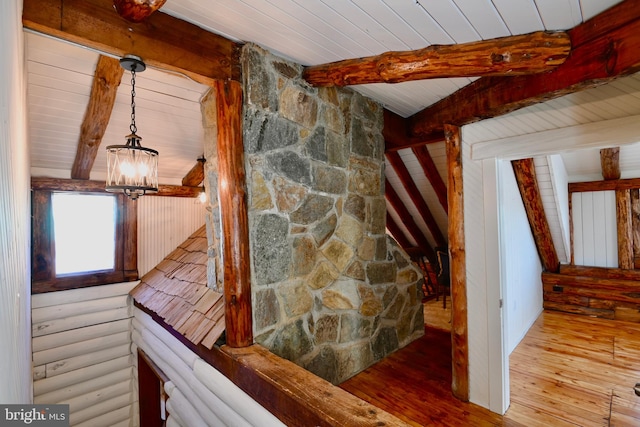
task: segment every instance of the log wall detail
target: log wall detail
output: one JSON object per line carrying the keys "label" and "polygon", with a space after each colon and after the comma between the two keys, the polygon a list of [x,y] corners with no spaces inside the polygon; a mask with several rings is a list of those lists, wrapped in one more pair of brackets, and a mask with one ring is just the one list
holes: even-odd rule
{"label": "log wall detail", "polygon": [[70,423],[75,426],[91,426],[104,425],[128,427],[137,423],[133,377],[133,362],[130,333],[132,312],[128,292],[137,282],[124,283],[34,295],[32,299],[32,335],[34,404],[70,404]]}
{"label": "log wall detail", "polygon": [[544,308],[554,310],[603,318],[630,321],[640,323],[640,273],[635,270],[609,268],[570,266],[561,266],[559,274],[546,273],[542,274],[544,294]]}

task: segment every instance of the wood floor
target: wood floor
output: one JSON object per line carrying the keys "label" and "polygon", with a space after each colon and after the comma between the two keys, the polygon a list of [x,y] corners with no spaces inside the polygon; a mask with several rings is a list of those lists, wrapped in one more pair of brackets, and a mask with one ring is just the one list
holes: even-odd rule
{"label": "wood floor", "polygon": [[425,337],[415,342],[342,384],[342,388],[416,426],[507,426],[511,427],[600,426],[640,426],[640,398],[634,394],[633,386],[640,381],[640,324],[593,318],[545,310],[510,357],[511,405],[504,418],[476,405],[457,401],[451,394],[451,349],[449,332],[427,327]]}

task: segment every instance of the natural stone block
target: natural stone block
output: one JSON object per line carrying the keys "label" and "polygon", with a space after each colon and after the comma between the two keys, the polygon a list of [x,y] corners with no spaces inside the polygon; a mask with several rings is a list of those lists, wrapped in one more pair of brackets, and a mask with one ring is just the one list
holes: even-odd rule
{"label": "natural stone block", "polygon": [[337,107],[331,106],[326,105],[322,110],[322,118],[327,128],[335,132],[340,134],[344,134],[345,132],[344,122],[340,111]]}
{"label": "natural stone block", "polygon": [[244,69],[249,71],[246,75],[248,80],[244,86],[248,103],[266,109],[270,109],[274,111],[277,109],[277,95],[275,92],[275,85],[270,73],[266,68],[264,59],[266,55],[266,51],[254,45],[243,50],[243,57]]}
{"label": "natural stone block", "polygon": [[382,107],[376,102],[363,96],[358,93],[354,93],[352,101],[352,110],[353,114],[363,119],[371,126],[379,126],[382,122]]}
{"label": "natural stone block", "polygon": [[261,290],[255,293],[255,300],[253,305],[254,321],[254,326],[257,331],[260,331],[279,322],[280,318],[280,308],[274,289],[264,289],[266,290]]}
{"label": "natural stone block", "polygon": [[314,334],[316,344],[320,344],[328,342],[336,342],[338,337],[338,332],[339,316],[332,314],[328,315],[324,315],[318,319],[315,323]]}
{"label": "natural stone block", "polygon": [[339,276],[339,272],[332,266],[327,262],[322,262],[318,264],[310,275],[307,282],[308,286],[312,289],[321,289],[326,287],[333,283]]}
{"label": "natural stone block", "polygon": [[368,261],[373,260],[375,255],[376,245],[376,239],[366,236],[364,236],[357,250],[358,257],[363,260]]}
{"label": "natural stone block", "polygon": [[[405,309],[399,317],[396,328],[397,330],[397,335],[400,342],[405,342],[411,335],[413,331],[413,327],[414,311],[409,309]],[[423,321],[424,324],[424,318]]]}
{"label": "natural stone block", "polygon": [[286,314],[290,317],[298,316],[311,310],[313,303],[312,296],[302,281],[279,286],[279,293],[282,298],[283,303]]}
{"label": "natural stone block", "polygon": [[317,243],[318,247],[322,247],[327,240],[332,236],[335,230],[337,223],[337,217],[334,213],[321,221],[313,228],[312,233]]}
{"label": "natural stone block", "polygon": [[414,313],[413,324],[413,333],[420,333],[420,336],[423,335],[425,330],[424,325],[424,307],[421,303],[417,308],[416,312]]}
{"label": "natural stone block", "polygon": [[330,309],[335,310],[342,310],[353,309],[357,306],[346,296],[337,290],[333,289],[326,289],[322,291],[322,299],[323,305]]}
{"label": "natural stone block", "polygon": [[329,346],[324,346],[316,356],[310,361],[304,365],[305,369],[326,380],[335,385],[339,383],[338,372],[338,361],[334,349]]}
{"label": "natural stone block", "polygon": [[309,185],[311,182],[311,168],[310,161],[302,157],[298,154],[292,151],[285,151],[266,155],[267,164],[270,170],[296,183]]}
{"label": "natural stone block", "polygon": [[325,142],[327,158],[327,162],[331,165],[345,168],[348,164],[349,156],[348,144],[345,136],[330,131],[326,133],[326,138]]}
{"label": "natural stone block", "polygon": [[386,203],[384,197],[380,196],[375,198],[370,201],[370,207],[369,211],[370,215],[369,221],[370,225],[370,230],[372,234],[385,234],[386,228],[386,216],[387,212]]}
{"label": "natural stone block", "polygon": [[293,248],[293,267],[295,276],[301,276],[310,273],[315,265],[317,247],[314,242],[313,238],[306,236],[294,239]]}
{"label": "natural stone block", "polygon": [[272,214],[265,214],[258,217],[254,222],[254,226],[252,230],[253,239],[254,269],[256,281],[258,285],[262,285],[281,281],[287,278],[289,271],[289,266],[291,258],[291,248],[287,240],[288,228],[288,222],[285,218]]}
{"label": "natural stone block", "polygon": [[304,198],[308,191],[304,186],[292,183],[280,177],[274,177],[272,186],[273,185],[276,195],[276,205],[279,211],[285,213],[290,212],[295,209]]}
{"label": "natural stone block", "polygon": [[279,110],[281,115],[286,118],[305,127],[310,128],[314,127],[317,121],[318,101],[311,95],[307,93],[300,88],[292,86],[288,86],[282,91],[279,102]]}
{"label": "natural stone block", "polygon": [[342,272],[350,262],[354,254],[353,249],[345,243],[336,239],[332,239],[323,247],[322,252],[329,261],[336,267],[338,271]]}
{"label": "natural stone block", "polygon": [[308,193],[300,207],[290,214],[290,219],[295,223],[300,224],[304,224],[304,225],[313,223],[324,217],[332,209],[334,202],[333,198],[313,193]]}
{"label": "natural stone block", "polygon": [[359,372],[370,366],[374,361],[370,346],[368,342],[361,342],[336,350],[338,357],[338,376],[339,382],[342,382]]}
{"label": "natural stone block", "polygon": [[383,299],[383,305],[385,309],[389,307],[391,303],[393,303],[395,299],[396,295],[398,295],[399,292],[397,286],[393,285],[387,288],[384,294]]}
{"label": "natural stone block", "polygon": [[407,284],[416,282],[418,279],[418,274],[415,270],[411,269],[407,269],[398,272],[397,275],[396,279],[396,283],[401,284]]}
{"label": "natural stone block", "polygon": [[372,321],[354,313],[346,313],[341,315],[340,330],[339,342],[343,343],[355,341],[370,337],[372,332]]}
{"label": "natural stone block", "polygon": [[344,207],[344,211],[358,219],[361,223],[365,221],[365,200],[362,196],[355,194],[349,194],[345,203]]}
{"label": "natural stone block", "polygon": [[370,262],[367,266],[366,272],[368,280],[371,285],[386,283],[392,283],[396,276],[396,267],[394,262]]}
{"label": "natural stone block", "polygon": [[244,145],[248,153],[252,153],[263,152],[282,148],[296,144],[298,141],[298,131],[296,125],[286,120],[279,118],[277,114],[259,111],[250,108],[245,110]]}
{"label": "natural stone block", "polygon": [[272,208],[273,204],[270,193],[263,176],[258,172],[254,171],[251,175],[252,179],[251,208],[255,210],[267,210]]}
{"label": "natural stone block", "polygon": [[299,319],[283,327],[274,334],[273,343],[271,349],[272,352],[286,359],[294,361],[298,359],[311,351],[313,346],[312,342],[304,329],[303,320]]}
{"label": "natural stone block", "polygon": [[312,173],[313,177],[312,180],[313,184],[312,185],[315,190],[332,194],[341,194],[345,192],[347,181],[347,175],[344,170],[333,167],[315,164],[312,168]]}
{"label": "natural stone block", "polygon": [[339,106],[338,88],[331,86],[333,87],[320,87],[318,90],[318,95],[321,100],[327,103],[331,104],[335,106]]}
{"label": "natural stone block", "polygon": [[327,160],[326,137],[325,127],[316,127],[311,134],[307,139],[305,143],[305,152],[311,159],[326,162]]}
{"label": "natural stone block", "polygon": [[399,270],[404,268],[411,264],[410,260],[407,258],[405,256],[400,250],[396,249],[396,247],[395,240],[391,239],[390,238],[388,244],[394,247],[392,251],[394,260],[396,261],[396,264]]}
{"label": "natural stone block", "polygon": [[405,306],[406,301],[406,297],[402,294],[397,294],[396,298],[394,299],[392,304],[388,308],[385,312],[383,316],[386,319],[390,319],[394,320],[398,319],[402,311]]}
{"label": "natural stone block", "polygon": [[302,67],[300,65],[287,62],[279,60],[274,60],[272,63],[274,70],[283,76],[288,79],[292,79],[300,75],[302,71]]}
{"label": "natural stone block", "polygon": [[360,295],[361,303],[359,311],[361,315],[369,317],[376,316],[381,312],[383,307],[382,302],[379,297],[377,297],[371,288],[365,285],[359,284],[358,289]]}
{"label": "natural stone block", "polygon": [[365,272],[362,263],[356,260],[354,260],[346,269],[344,274],[348,277],[358,280],[364,281],[366,278]]}
{"label": "natural stone block", "polygon": [[336,236],[343,240],[345,242],[353,247],[357,247],[360,243],[364,235],[363,224],[356,219],[348,215],[343,215],[340,220],[340,222],[335,232]]}
{"label": "natural stone block", "polygon": [[387,235],[383,235],[375,238],[375,254],[374,259],[380,261],[387,260],[388,255],[387,246]]}
{"label": "natural stone block", "polygon": [[372,349],[374,360],[379,360],[383,358],[387,355],[397,350],[399,346],[398,338],[396,331],[393,327],[385,327],[380,330],[378,334],[374,339],[372,343]]}
{"label": "natural stone block", "polygon": [[351,153],[361,156],[380,160],[383,158],[384,146],[384,139],[377,129],[374,130],[365,126],[361,119],[354,117],[351,122]]}
{"label": "natural stone block", "polygon": [[349,190],[354,193],[366,196],[376,196],[380,194],[380,187],[381,183],[380,178],[380,174],[378,171],[374,171],[362,169],[357,169],[352,172],[349,183]]}

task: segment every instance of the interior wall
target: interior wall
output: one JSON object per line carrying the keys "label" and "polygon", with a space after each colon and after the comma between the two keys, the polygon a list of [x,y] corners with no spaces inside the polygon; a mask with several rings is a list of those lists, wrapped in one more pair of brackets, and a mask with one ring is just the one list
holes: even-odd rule
{"label": "interior wall", "polygon": [[138,282],[122,283],[47,293],[37,294],[32,297],[34,388],[34,402],[38,404],[70,404],[70,424],[81,427],[96,427],[100,426],[127,427],[133,425],[136,398],[133,379],[133,359],[131,351],[131,327],[132,307],[128,293]]}
{"label": "interior wall", "polygon": [[204,224],[206,212],[205,206],[196,199],[179,197],[155,197],[142,197],[137,201],[138,229],[138,272],[140,278],[152,269],[177,247]]}
{"label": "interior wall", "polygon": [[506,312],[506,347],[509,355],[524,337],[543,309],[543,299],[541,277],[542,267],[522,200],[510,161],[498,161],[500,180],[500,226],[503,279],[504,305]]}
{"label": "interior wall", "polygon": [[581,192],[572,194],[572,216],[574,235],[574,265],[618,268],[618,262],[616,200],[614,191],[599,191],[597,192]]}
{"label": "interior wall", "polygon": [[22,1],[18,0],[0,1],[0,76],[0,180],[3,184],[0,188],[0,274],[0,351],[0,365],[3,371],[0,383],[0,403],[30,403],[32,399],[30,343],[30,201],[30,182],[28,152],[26,132],[26,82],[24,62],[24,46],[21,17],[22,13]]}

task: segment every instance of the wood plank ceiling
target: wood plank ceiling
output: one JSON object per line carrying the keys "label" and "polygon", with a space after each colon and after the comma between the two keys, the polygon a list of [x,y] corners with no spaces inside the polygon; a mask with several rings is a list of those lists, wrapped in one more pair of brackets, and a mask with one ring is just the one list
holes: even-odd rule
{"label": "wood plank ceiling", "polygon": [[[435,44],[459,44],[542,31],[569,30],[616,4],[618,0],[437,0],[331,0],[313,1],[291,0],[220,0],[213,4],[205,0],[168,0],[161,11],[233,40],[254,42],[278,54],[307,66],[395,51],[417,50]],[[33,34],[27,34],[29,126],[33,175],[50,175],[67,178],[73,162],[83,116],[85,112],[98,53]],[[160,151],[160,182],[179,185],[203,152],[203,136],[199,102],[208,88],[183,76],[150,67],[137,78],[136,110],[138,127],[144,144]],[[386,172],[390,226],[406,246],[420,246],[422,240],[432,248],[447,245],[446,155],[442,139],[437,132],[429,138],[420,137],[418,146],[388,151]],[[640,77],[634,75],[600,87],[531,106],[470,127],[469,137],[474,140],[489,140],[615,117],[640,114]],[[410,81],[396,84],[375,83],[351,87],[385,105],[388,124],[395,121],[419,124],[430,107],[475,81],[474,76]],[[125,73],[117,93],[114,109],[105,133],[103,145],[122,142],[128,128],[130,107],[129,78]],[[599,157],[595,153],[579,152],[562,155],[571,181],[600,174]],[[639,176],[640,147],[622,147],[620,162],[623,177]],[[105,172],[105,155],[100,149],[91,175],[92,179],[101,179]],[[388,147],[394,147],[395,141],[387,140]]]}

